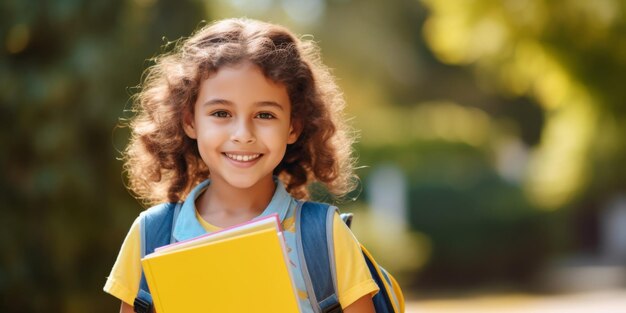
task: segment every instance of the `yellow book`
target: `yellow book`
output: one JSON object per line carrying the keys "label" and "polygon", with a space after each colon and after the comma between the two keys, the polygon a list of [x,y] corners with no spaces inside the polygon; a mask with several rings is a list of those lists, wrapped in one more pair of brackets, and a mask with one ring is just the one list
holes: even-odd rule
{"label": "yellow book", "polygon": [[298,302],[293,281],[290,274],[286,250],[277,216],[270,217],[247,223],[188,241],[177,243],[158,250],[142,259],[142,264],[157,313],[202,312],[299,312]]}

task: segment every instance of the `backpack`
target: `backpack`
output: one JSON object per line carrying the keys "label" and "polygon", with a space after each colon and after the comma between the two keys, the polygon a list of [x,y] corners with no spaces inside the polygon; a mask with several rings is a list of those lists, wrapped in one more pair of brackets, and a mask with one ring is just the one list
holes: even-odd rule
{"label": "backpack", "polygon": [[[337,208],[327,204],[302,201],[298,203],[301,208],[296,210],[296,238],[298,254],[311,304],[315,312],[324,313],[342,313],[336,290],[335,266],[333,250],[328,247],[333,247],[332,222]],[[165,203],[152,207],[141,214],[140,223],[141,257],[153,252],[157,248],[174,242],[172,231],[182,203]],[[361,245],[364,258],[371,274],[380,291],[372,298],[376,313],[393,313],[404,312],[404,299],[399,285],[391,275],[378,265],[369,252]],[[153,312],[152,300],[145,276],[142,270],[139,292],[134,302],[135,312],[144,313]],[[352,214],[340,214],[342,220],[350,227],[352,219]]]}

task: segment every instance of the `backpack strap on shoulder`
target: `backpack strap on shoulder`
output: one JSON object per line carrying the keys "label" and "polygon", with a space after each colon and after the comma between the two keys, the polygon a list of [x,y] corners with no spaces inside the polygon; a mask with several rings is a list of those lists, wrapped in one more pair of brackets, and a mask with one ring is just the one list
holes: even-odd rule
{"label": "backpack strap on shoulder", "polygon": [[314,311],[322,313],[341,313],[342,309],[337,296],[336,287],[336,274],[333,237],[333,221],[337,208],[326,204],[311,202],[299,202],[300,207],[296,212],[296,236],[298,253],[306,286]]}
{"label": "backpack strap on shoulder", "polygon": [[[338,212],[337,208],[325,204],[310,202],[300,202],[296,212],[296,245],[304,279],[311,305],[316,313],[337,312],[342,312],[341,306],[338,300],[333,236],[333,228],[334,214]],[[369,252],[361,244],[361,248],[365,262],[374,281],[379,288],[379,292],[372,298],[375,311],[381,313],[387,313],[404,312],[404,299],[400,287],[392,276],[379,266]],[[339,215],[345,224],[350,227],[352,219],[352,214],[348,213]]]}
{"label": "backpack strap on shoulder", "polygon": [[[182,203],[164,203],[150,208],[140,214],[140,244],[141,258],[153,252],[157,248],[174,242],[175,240],[172,236],[173,227],[180,211]],[[142,268],[139,291],[133,305],[135,312],[142,313],[146,313],[153,312],[152,298],[149,292],[149,288]]]}

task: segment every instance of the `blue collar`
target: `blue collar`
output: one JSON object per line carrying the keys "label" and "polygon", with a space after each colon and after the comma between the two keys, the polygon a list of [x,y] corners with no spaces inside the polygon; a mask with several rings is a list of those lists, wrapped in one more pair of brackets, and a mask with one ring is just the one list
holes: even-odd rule
{"label": "blue collar", "polygon": [[[207,233],[196,217],[196,210],[195,201],[207,188],[211,180],[205,180],[194,188],[188,195],[183,203],[174,227],[173,234],[174,238],[178,241],[190,239]],[[263,217],[275,213],[280,217],[281,224],[288,211],[290,206],[294,200],[284,187],[280,180],[276,179],[276,189],[272,198],[268,206],[257,218]]]}

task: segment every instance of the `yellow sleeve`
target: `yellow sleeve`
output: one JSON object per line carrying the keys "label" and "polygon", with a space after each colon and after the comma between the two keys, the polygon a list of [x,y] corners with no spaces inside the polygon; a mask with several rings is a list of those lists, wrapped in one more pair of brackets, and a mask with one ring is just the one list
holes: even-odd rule
{"label": "yellow sleeve", "polygon": [[358,241],[347,226],[341,219],[338,214],[335,214],[333,225],[334,250],[335,254],[338,297],[342,308],[344,309],[351,304],[360,298],[368,294],[373,296],[377,293],[379,289],[372,277],[366,264]]}
{"label": "yellow sleeve", "polygon": [[141,276],[140,249],[139,226],[139,217],[133,223],[123,243],[115,263],[103,289],[106,292],[125,302],[130,305],[132,305],[139,289]]}

